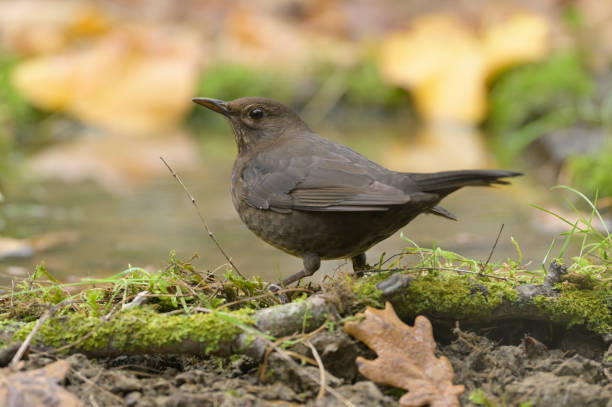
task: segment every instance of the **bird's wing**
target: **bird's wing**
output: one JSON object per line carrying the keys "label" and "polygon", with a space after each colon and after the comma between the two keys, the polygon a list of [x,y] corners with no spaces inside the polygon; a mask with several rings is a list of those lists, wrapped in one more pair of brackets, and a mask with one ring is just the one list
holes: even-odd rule
{"label": "bird's wing", "polygon": [[[330,151],[307,155],[288,154],[279,160],[277,155],[262,153],[255,157],[243,171],[242,176],[247,187],[245,197],[249,204],[258,208],[284,211],[293,209],[307,211],[386,211],[390,206],[402,205],[414,200],[421,200],[432,195],[424,193],[408,194],[398,188],[375,179],[376,173],[385,170],[381,167],[359,155],[354,156],[350,154]],[[271,161],[276,157],[276,162]]]}

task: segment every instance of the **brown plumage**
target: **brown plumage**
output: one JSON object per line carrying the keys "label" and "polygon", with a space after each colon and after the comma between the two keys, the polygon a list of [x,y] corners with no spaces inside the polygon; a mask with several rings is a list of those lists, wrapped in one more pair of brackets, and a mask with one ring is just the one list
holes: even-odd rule
{"label": "brown plumage", "polygon": [[487,186],[493,184],[508,184],[502,178],[520,175],[516,172],[497,170],[448,171],[428,174],[395,172],[387,169],[343,145],[321,137],[310,129],[295,112],[278,102],[260,97],[247,97],[228,102],[206,98],[196,98],[192,100],[228,118],[236,139],[238,154],[232,171],[231,188],[233,203],[242,221],[258,236],[275,247],[303,259],[305,269],[283,280],[286,285],[317,272],[321,259],[351,258],[355,269],[365,267],[365,251],[375,244],[387,238],[421,213],[431,213],[451,219],[456,219],[453,214],[437,205],[443,197],[464,186]]}

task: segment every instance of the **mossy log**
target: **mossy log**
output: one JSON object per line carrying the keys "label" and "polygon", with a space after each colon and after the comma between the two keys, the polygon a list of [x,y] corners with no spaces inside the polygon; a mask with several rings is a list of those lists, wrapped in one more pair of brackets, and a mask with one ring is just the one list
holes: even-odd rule
{"label": "mossy log", "polygon": [[[57,348],[72,344],[67,350],[86,354],[91,357],[110,357],[129,354],[213,354],[227,355],[233,353],[246,352],[256,358],[262,357],[267,342],[251,333],[245,333],[239,325],[246,325],[270,336],[281,337],[303,331],[308,332],[322,325],[326,320],[339,318],[336,307],[319,295],[314,295],[305,300],[254,311],[249,309],[227,312],[199,313],[188,315],[166,315],[155,311],[152,307],[147,305],[122,311],[105,322],[101,317],[85,316],[76,313],[48,318],[36,334],[33,345],[45,348]],[[6,338],[11,331],[12,341],[22,341],[35,326],[36,322],[24,323],[5,321],[0,328],[0,335]]]}
{"label": "mossy log", "polygon": [[[246,353],[259,360],[269,342],[252,332],[246,332],[240,327],[247,325],[258,331],[277,338],[300,332],[310,332],[328,321],[337,321],[340,317],[362,309],[364,305],[382,306],[385,301],[391,301],[399,317],[408,320],[419,314],[425,314],[437,319],[490,322],[508,319],[518,319],[550,321],[571,325],[581,325],[598,335],[612,332],[609,290],[569,288],[552,289],[556,281],[548,281],[540,285],[516,285],[509,281],[502,281],[484,277],[446,274],[427,274],[415,277],[404,274],[381,273],[355,280],[348,278],[332,287],[327,293],[314,295],[305,300],[258,310],[243,309],[237,311],[174,315],[163,314],[146,305],[120,312],[108,321],[96,317],[71,314],[53,317],[46,321],[36,335],[33,344],[38,347],[55,348],[73,344],[68,351],[84,353],[92,357],[107,357],[128,354],[159,353],[194,354],[217,354]],[[12,336],[13,341],[23,340],[34,327],[33,322],[22,325]],[[11,324],[5,321],[0,327],[0,333],[6,334]]]}
{"label": "mossy log", "polygon": [[604,284],[588,284],[570,283],[565,279],[563,268],[553,263],[542,284],[521,284],[514,280],[507,279],[501,280],[479,275],[427,274],[416,277],[399,273],[391,274],[383,273],[353,282],[352,289],[358,296],[375,306],[382,306],[386,300],[391,302],[400,318],[411,319],[420,314],[424,314],[438,320],[463,321],[487,323],[511,319],[533,321],[547,321],[568,326],[582,326],[596,334],[604,335],[612,333],[612,290]]}

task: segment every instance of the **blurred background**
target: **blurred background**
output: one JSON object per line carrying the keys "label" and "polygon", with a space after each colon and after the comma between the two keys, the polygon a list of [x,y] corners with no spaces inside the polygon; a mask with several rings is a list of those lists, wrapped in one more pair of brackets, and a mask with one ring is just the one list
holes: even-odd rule
{"label": "blurred background", "polygon": [[[202,96],[228,100],[249,95],[272,97],[295,108],[317,133],[341,142],[394,170],[421,172],[455,169],[496,167],[524,171],[527,175],[508,188],[464,189],[446,200],[444,206],[459,216],[459,223],[424,215],[403,229],[403,235],[424,247],[440,246],[485,261],[502,224],[506,226],[492,260],[518,259],[512,236],[522,248],[522,262],[538,267],[555,235],[568,229],[563,223],[528,205],[536,203],[573,218],[563,194],[549,191],[552,185],[567,184],[598,200],[601,211],[609,217],[612,198],[612,2],[593,0],[434,0],[265,0],[261,1],[165,0],[3,0],[0,4],[0,275],[7,279],[25,277],[43,260],[51,273],[63,281],[117,273],[129,265],[163,267],[172,248],[184,259],[197,252],[196,267],[213,271],[226,269],[225,260],[206,236],[189,201],[158,158],[162,154],[186,182],[219,241],[242,272],[270,279],[298,271],[302,262],[257,240],[240,222],[231,204],[228,182],[236,145],[224,119],[191,103],[191,97]],[[412,244],[397,235],[367,253],[371,264]],[[339,260],[323,265],[327,273],[346,264]]]}

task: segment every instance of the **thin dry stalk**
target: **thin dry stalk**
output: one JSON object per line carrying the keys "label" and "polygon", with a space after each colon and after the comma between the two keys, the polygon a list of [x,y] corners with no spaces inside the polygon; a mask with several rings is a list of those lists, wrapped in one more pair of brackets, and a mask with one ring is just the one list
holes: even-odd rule
{"label": "thin dry stalk", "polygon": [[44,322],[51,316],[51,310],[46,310],[43,314],[38,320],[35,326],[32,330],[28,335],[18,350],[13,357],[9,365],[10,368],[15,368],[23,356],[25,352],[29,346],[35,335],[41,327]]}
{"label": "thin dry stalk", "polygon": [[87,383],[93,387],[99,390],[108,396],[117,401],[121,404],[119,405],[124,405],[124,399],[116,395],[104,388],[98,385],[94,382],[86,377],[76,370],[72,369],[73,373],[80,379]]}
{"label": "thin dry stalk", "polygon": [[270,292],[250,297],[245,298],[224,304],[216,308],[218,310],[227,307],[239,304],[253,300],[255,300],[271,296],[275,296],[281,294],[289,292],[305,292],[311,294],[315,293],[313,291],[305,288],[298,287],[292,288],[282,289],[274,292]]}
{"label": "thin dry stalk", "polygon": [[99,407],[99,404],[96,402],[93,394],[90,394],[89,399],[89,400],[93,407]]}
{"label": "thin dry stalk", "polygon": [[133,300],[128,303],[122,305],[121,310],[125,310],[142,305],[147,299],[149,293],[150,292],[146,290],[137,294]]}
{"label": "thin dry stalk", "polygon": [[317,363],[320,373],[320,381],[321,383],[319,391],[317,395],[317,400],[321,400],[324,396],[326,387],[325,369],[322,361],[318,352],[314,346],[308,339],[305,343],[310,349]]}
{"label": "thin dry stalk", "polygon": [[60,308],[66,305],[69,305],[80,301],[71,300],[67,300],[59,303],[51,307],[44,312],[38,320],[35,326],[32,330],[28,335],[18,350],[13,357],[9,365],[10,368],[15,368],[25,353],[34,337],[41,327],[44,322],[50,317]]}
{"label": "thin dry stalk", "polygon": [[264,354],[263,360],[259,370],[259,376],[262,382],[265,378],[265,372],[267,368],[267,362],[269,355],[274,348],[272,345],[276,345],[277,346],[286,341],[300,339],[307,340],[312,336],[317,334],[326,328],[326,322],[320,326],[320,327],[313,331],[309,333],[305,334],[295,334],[277,339],[275,342],[268,341],[269,343]]}
{"label": "thin dry stalk", "polygon": [[160,156],[161,161],[163,162],[180,185],[183,189],[187,195],[195,209],[199,217],[204,228],[208,235],[235,271],[243,278],[245,278],[222,247],[215,237],[212,232],[209,228],[205,219],[203,216],[195,199],[176,172],[172,168],[162,156]]}
{"label": "thin dry stalk", "polygon": [[491,249],[488,257],[483,268],[483,271],[489,263],[492,257],[494,251],[498,243],[504,227],[504,224],[501,224],[501,226],[495,241]]}
{"label": "thin dry stalk", "polygon": [[[304,375],[319,385],[324,386],[324,382],[321,382],[318,378],[314,376],[308,371],[304,369],[297,363],[283,350],[279,346],[272,342],[262,337],[266,341],[268,341],[270,346],[286,361],[297,371],[301,370]],[[356,407],[351,401],[347,399],[334,389],[327,386],[327,391],[346,406],[349,407]]]}
{"label": "thin dry stalk", "polygon": [[603,370],[603,372],[607,379],[611,382],[612,382],[612,374],[610,372],[608,368],[604,367]]}
{"label": "thin dry stalk", "polygon": [[417,267],[409,267],[397,269],[383,269],[379,271],[387,271],[398,272],[410,270],[430,270],[449,271],[458,272],[456,273],[475,274],[484,277],[507,281],[510,281],[511,279],[504,277],[489,274],[485,274],[480,272],[456,268],[446,267],[438,267],[421,266]]}
{"label": "thin dry stalk", "polygon": [[313,359],[299,353],[293,351],[285,350],[286,353],[291,356],[313,366],[318,366],[317,362]]}
{"label": "thin dry stalk", "polygon": [[[445,267],[421,266],[407,266],[398,268],[365,270],[363,271],[388,272],[399,272],[411,270],[430,270],[451,271],[459,273],[472,274],[476,274],[483,277],[493,278],[495,279],[508,281],[511,279],[503,277],[489,274],[485,274],[481,272],[474,271],[457,268]],[[389,262],[391,259],[412,253],[408,253],[400,252],[392,255],[385,260],[382,264],[383,265]],[[494,249],[501,233],[501,229],[498,236],[498,237],[493,248]],[[488,263],[492,254],[492,250],[487,262]]]}

